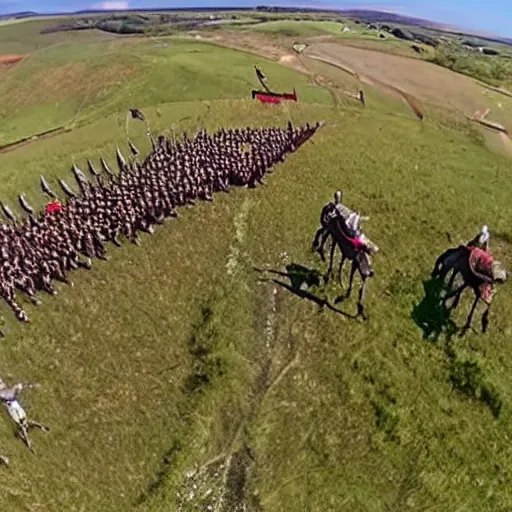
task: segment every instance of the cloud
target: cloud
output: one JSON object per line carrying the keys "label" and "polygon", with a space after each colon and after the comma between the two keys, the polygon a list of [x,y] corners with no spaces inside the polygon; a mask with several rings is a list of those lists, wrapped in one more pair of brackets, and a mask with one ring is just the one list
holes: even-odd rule
{"label": "cloud", "polygon": [[106,1],[92,5],[94,9],[105,10],[111,11],[112,10],[125,10],[129,8],[129,3],[126,1]]}

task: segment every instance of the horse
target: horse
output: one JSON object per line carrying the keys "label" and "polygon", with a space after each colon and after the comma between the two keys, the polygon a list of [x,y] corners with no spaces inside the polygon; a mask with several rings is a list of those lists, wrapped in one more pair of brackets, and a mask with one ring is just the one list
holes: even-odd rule
{"label": "horse", "polygon": [[340,217],[334,217],[329,222],[327,226],[327,234],[333,236],[333,242],[331,246],[329,268],[324,278],[327,283],[332,274],[334,254],[336,247],[339,247],[342,256],[341,259],[338,272],[338,280],[341,286],[342,271],[345,260],[351,261],[352,263],[350,274],[349,286],[345,296],[342,300],[348,299],[351,294],[354,276],[357,270],[361,278],[361,286],[359,291],[358,304],[358,315],[366,319],[363,302],[366,284],[367,279],[374,275],[368,254],[362,248],[358,239],[351,238],[345,231],[344,223]]}
{"label": "horse", "polygon": [[[442,301],[445,306],[448,300],[454,298],[453,302],[449,309],[451,311],[457,309],[462,294],[466,288],[471,288],[475,296],[468,318],[461,332],[461,336],[470,328],[477,305],[480,300],[486,304],[486,309],[482,316],[482,332],[486,333],[489,322],[489,314],[494,294],[494,283],[504,283],[508,278],[508,274],[501,263],[494,260],[490,254],[478,248],[470,246],[460,246],[445,251],[436,261],[432,274],[432,278],[440,278],[444,281],[449,272],[453,271],[448,286],[449,290]],[[453,285],[458,274],[462,276],[464,283],[454,290]]]}

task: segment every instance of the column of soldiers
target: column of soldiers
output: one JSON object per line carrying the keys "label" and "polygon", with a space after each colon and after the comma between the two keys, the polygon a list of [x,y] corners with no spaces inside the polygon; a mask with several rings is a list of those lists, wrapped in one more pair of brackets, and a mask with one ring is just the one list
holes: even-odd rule
{"label": "column of soldiers", "polygon": [[[55,280],[71,284],[67,276],[69,271],[80,267],[90,269],[94,258],[107,259],[107,241],[119,246],[123,237],[136,245],[140,243],[139,232],[153,233],[154,225],[163,223],[166,218],[177,216],[176,208],[193,204],[198,200],[212,200],[215,192],[229,192],[231,186],[254,187],[262,183],[265,175],[276,164],[283,161],[287,154],[296,150],[314,134],[321,124],[296,127],[289,123],[286,129],[268,128],[222,129],[210,135],[203,128],[192,139],[185,134],[182,140],[172,140],[161,135],[156,142],[151,138],[153,149],[143,162],[138,161],[139,152],[129,140],[129,146],[134,158],[128,163],[118,149],[117,154],[118,173],[114,173],[102,158],[100,172],[88,161],[91,180],[73,164],[73,172],[80,190],[76,192],[63,180],[58,181],[67,198],[61,208],[36,215],[22,194],[19,198],[20,205],[27,215],[20,221],[6,205],[1,206],[10,223],[0,223],[0,294],[20,321],[29,322],[27,314],[17,302],[16,291],[22,291],[35,305],[40,304],[35,292],[43,290],[50,294],[57,294],[51,282]],[[41,176],[42,191],[54,200],[59,198]]]}

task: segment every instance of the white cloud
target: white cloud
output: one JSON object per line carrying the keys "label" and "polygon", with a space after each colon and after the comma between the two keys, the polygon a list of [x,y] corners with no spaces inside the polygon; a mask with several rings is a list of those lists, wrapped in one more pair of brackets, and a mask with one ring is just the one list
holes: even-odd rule
{"label": "white cloud", "polygon": [[96,4],[94,4],[93,7],[94,9],[107,10],[111,11],[112,10],[125,10],[129,8],[129,3],[125,1],[106,1]]}

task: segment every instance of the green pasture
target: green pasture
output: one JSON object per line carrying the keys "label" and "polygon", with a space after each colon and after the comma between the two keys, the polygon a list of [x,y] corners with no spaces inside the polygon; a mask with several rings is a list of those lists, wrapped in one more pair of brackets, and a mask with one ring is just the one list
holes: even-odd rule
{"label": "green pasture", "polygon": [[110,40],[117,36],[98,30],[87,30],[60,32],[45,34],[41,34],[42,29],[43,30],[72,20],[61,16],[56,18],[44,18],[38,19],[18,20],[0,25],[0,56],[3,54],[29,54],[52,46],[66,44],[86,44],[92,42]]}
{"label": "green pasture", "polygon": [[[30,416],[52,427],[50,434],[32,433],[36,454],[31,454],[14,435],[6,413],[0,416],[0,454],[10,456],[12,466],[2,469],[1,511],[203,511],[214,495],[226,491],[222,511],[233,512],[243,501],[248,511],[452,511],[504,512],[512,509],[511,480],[512,449],[511,320],[512,297],[509,284],[498,289],[487,335],[475,331],[460,339],[454,331],[464,322],[471,298],[468,294],[450,322],[424,299],[424,284],[439,253],[472,237],[483,223],[490,225],[493,252],[510,267],[512,263],[510,196],[512,192],[510,161],[487,150],[480,132],[463,120],[430,108],[422,124],[398,100],[366,87],[367,107],[343,97],[343,91],[357,88],[347,76],[316,62],[313,71],[326,77],[325,87],[314,85],[312,78],[255,56],[207,44],[166,39],[165,43],[124,39],[120,41],[45,49],[10,70],[0,84],[1,140],[11,140],[55,125],[77,123],[73,131],[0,155],[1,199],[14,209],[21,190],[37,208],[45,203],[38,184],[41,173],[56,187],[56,177],[70,177],[73,160],[84,170],[87,157],[97,163],[101,154],[113,165],[117,143],[128,154],[125,138],[126,109],[133,106],[143,109],[155,133],[177,134],[207,128],[275,125],[327,121],[317,135],[270,174],[265,186],[218,195],[214,202],[185,209],[137,246],[109,247],[111,261],[95,263],[93,271],[73,273],[74,288],[59,285],[57,297],[42,296],[42,307],[25,306],[33,323],[21,326],[2,303],[5,337],[0,346],[0,376],[9,381],[40,382],[41,390],[25,392],[21,400]],[[323,284],[324,263],[309,251],[321,208],[341,188],[347,204],[370,216],[364,231],[380,248],[366,298],[369,322],[351,319],[311,300],[334,300],[342,291],[336,283]],[[255,85],[253,64],[261,65],[277,90],[297,87],[300,103],[266,107],[246,98]],[[145,152],[150,148],[141,123],[129,124],[130,138]],[[355,297],[337,306],[345,315],[356,313]],[[205,470],[197,486],[188,475],[195,467]]]}
{"label": "green pasture", "polygon": [[309,37],[321,35],[335,35],[340,34],[343,26],[341,23],[334,22],[312,21],[302,21],[281,20],[277,21],[270,21],[253,25],[246,27],[239,27],[256,32],[262,32],[276,34],[276,33],[287,36],[300,37]]}
{"label": "green pasture", "polygon": [[247,98],[259,84],[254,74],[253,65],[263,66],[275,90],[289,91],[295,86],[302,102],[330,103],[328,92],[308,84],[308,77],[259,57],[205,43],[190,42],[177,39],[140,39],[128,38],[111,42],[83,45],[70,45],[50,48],[33,55],[8,71],[0,84],[0,142],[4,144],[55,128],[98,119],[134,106],[141,108],[157,104],[199,100]]}

